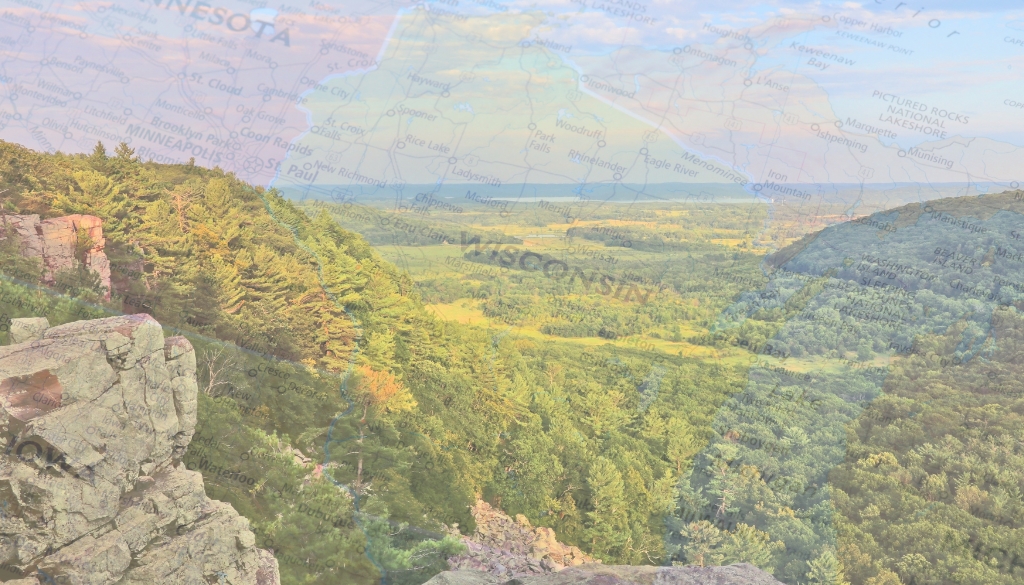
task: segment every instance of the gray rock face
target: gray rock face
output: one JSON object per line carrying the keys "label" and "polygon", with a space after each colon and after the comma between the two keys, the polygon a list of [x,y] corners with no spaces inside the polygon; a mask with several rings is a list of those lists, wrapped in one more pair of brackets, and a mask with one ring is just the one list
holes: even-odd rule
{"label": "gray rock face", "polygon": [[693,566],[679,567],[588,565],[567,568],[559,572],[517,577],[510,579],[479,571],[465,570],[443,572],[428,581],[425,585],[716,585],[782,585],[774,577],[751,565],[745,563],[719,567],[699,567]]}
{"label": "gray rock face", "polygon": [[0,436],[4,450],[0,457],[0,581],[25,576],[17,583],[55,583],[75,585],[209,584],[278,585],[279,579],[276,558],[257,548],[248,524],[229,504],[212,500],[205,495],[201,473],[186,470],[180,460],[193,435],[196,422],[197,391],[195,354],[189,342],[183,337],[164,338],[160,325],[146,314],[89,321],[82,321],[51,328],[41,319],[15,319],[11,325],[12,339],[21,343],[0,348]]}

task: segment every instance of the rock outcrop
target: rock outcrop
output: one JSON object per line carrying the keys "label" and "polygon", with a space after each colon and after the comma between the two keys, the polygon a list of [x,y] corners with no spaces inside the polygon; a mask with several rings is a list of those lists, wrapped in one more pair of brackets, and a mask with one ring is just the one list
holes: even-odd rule
{"label": "rock outcrop", "polygon": [[[71,268],[75,260],[82,262],[85,266],[99,274],[102,283],[107,289],[107,300],[109,300],[110,282],[111,273],[109,260],[104,252],[105,242],[102,229],[102,220],[98,217],[86,215],[72,215],[63,217],[41,220],[38,215],[5,215],[1,218],[6,225],[0,227],[0,237],[10,227],[19,235],[22,255],[41,259],[43,269],[43,282],[49,285],[55,284],[55,276],[61,270]],[[81,257],[76,258],[76,249],[79,230],[85,230],[93,244]]]}
{"label": "rock outcrop", "polygon": [[579,548],[559,543],[553,530],[545,527],[533,528],[525,517],[519,514],[515,520],[480,499],[471,509],[477,528],[473,536],[461,538],[469,549],[467,553],[449,558],[449,567],[455,570],[462,569],[480,571],[507,578],[560,571],[566,567],[601,562],[584,554]]}
{"label": "rock outcrop", "polygon": [[525,517],[518,515],[515,520],[479,499],[471,509],[478,530],[470,537],[462,536],[462,541],[469,549],[467,553],[449,558],[448,563],[452,570],[440,573],[424,585],[730,585],[782,585],[774,577],[749,564],[739,564],[723,567],[688,567],[626,566],[602,565],[601,561],[585,555],[579,548],[558,543],[553,529],[541,527],[533,528]]}
{"label": "rock outcrop", "polygon": [[444,572],[427,581],[425,585],[783,585],[778,580],[750,564],[743,564],[718,567],[675,566],[671,567],[641,566],[587,565],[569,568],[560,572],[514,578],[500,577],[485,572],[466,570]]}
{"label": "rock outcrop", "polygon": [[192,345],[183,337],[164,338],[161,326],[148,315],[140,314],[49,327],[44,319],[15,319],[11,324],[12,345],[0,348],[0,429],[4,452],[0,457],[0,581],[23,576],[14,583],[85,585],[201,584],[278,585],[278,562],[269,552],[255,548],[255,537],[248,524],[229,504],[207,498],[201,473],[186,470],[181,458],[195,431],[197,402],[196,361]]}

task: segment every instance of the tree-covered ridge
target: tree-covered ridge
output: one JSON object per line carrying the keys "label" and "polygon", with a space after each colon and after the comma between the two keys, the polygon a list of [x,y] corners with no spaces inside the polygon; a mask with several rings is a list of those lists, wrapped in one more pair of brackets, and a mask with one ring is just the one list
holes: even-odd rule
{"label": "tree-covered ridge", "polygon": [[33,287],[32,273],[11,249],[5,250],[3,311],[8,317],[47,316],[52,324],[104,316],[110,311],[145,312],[191,339],[200,357],[200,434],[185,462],[203,472],[211,497],[228,501],[252,522],[260,545],[276,548],[285,583],[371,582],[383,574],[393,581],[420,582],[442,568],[454,544],[441,538],[442,523],[473,531],[468,508],[478,494],[510,514],[525,514],[534,525],[553,527],[561,539],[614,563],[657,563],[664,557],[664,516],[672,507],[676,478],[707,439],[713,414],[744,372],[738,367],[667,356],[654,364],[647,352],[611,347],[584,349],[443,322],[427,312],[410,280],[381,258],[360,236],[338,227],[325,213],[309,217],[274,191],[251,187],[216,169],[140,162],[123,144],[110,157],[100,147],[91,155],[40,154],[2,142],[0,164],[5,213],[40,213],[44,218],[82,212],[103,218],[115,288],[109,304],[84,281],[66,297]]}
{"label": "tree-covered ridge", "polygon": [[908,583],[1024,583],[1024,446],[1020,443],[1024,421],[1024,388],[1018,368],[1024,357],[1024,321],[1018,311],[1004,308],[996,313],[983,356],[965,361],[952,357],[969,323],[963,320],[944,334],[919,337],[909,355],[896,361],[885,385],[885,396],[875,401],[850,428],[846,461],[830,473],[840,515],[840,550],[852,584]]}
{"label": "tree-covered ridge", "polygon": [[[1012,467],[1008,438],[1022,432],[1012,391],[991,404],[973,399],[981,379],[942,369],[954,364],[975,364],[987,376],[1015,370],[1015,334],[1002,331],[1004,314],[1017,315],[1024,306],[1024,247],[1019,240],[1023,193],[1016,191],[976,198],[939,200],[889,211],[823,230],[778,253],[766,266],[774,271],[763,290],[745,294],[722,314],[704,343],[753,347],[762,355],[750,370],[746,391],[726,402],[713,424],[718,435],[697,457],[691,473],[685,477],[669,540],[681,562],[747,557],[788,583],[1018,583],[1024,574],[1004,545],[1019,535],[945,520],[928,527],[933,535],[925,540],[919,518],[901,514],[914,506],[907,488],[927,480],[937,499],[944,484],[953,507],[983,513],[992,492],[1003,514],[1014,513],[1013,495],[1023,487],[1019,477],[999,476],[996,484],[974,477],[979,469],[994,473],[993,459]],[[939,383],[957,404],[933,420],[918,417],[926,410],[897,397],[907,383],[933,395]],[[969,549],[990,566],[988,574],[970,563]],[[952,554],[946,559],[934,538],[946,538]],[[750,548],[731,545],[745,533]],[[916,362],[913,375],[898,372]],[[923,436],[914,434],[923,424],[931,424]],[[981,416],[981,434],[971,419]],[[947,335],[939,345],[933,339],[938,333]]]}

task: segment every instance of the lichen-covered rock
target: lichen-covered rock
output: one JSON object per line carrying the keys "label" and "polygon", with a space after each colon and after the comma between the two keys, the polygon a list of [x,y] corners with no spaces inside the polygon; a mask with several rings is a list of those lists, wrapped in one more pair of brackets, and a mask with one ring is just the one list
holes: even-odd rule
{"label": "lichen-covered rock", "polygon": [[750,564],[743,563],[728,566],[716,567],[676,566],[670,567],[640,566],[590,565],[569,568],[556,573],[547,573],[513,578],[501,577],[486,572],[465,570],[443,572],[428,581],[424,585],[782,585],[775,578]]}
{"label": "lichen-covered rock", "polygon": [[257,548],[249,524],[228,504],[207,498],[200,473],[186,470],[180,460],[196,429],[196,355],[184,337],[164,338],[160,324],[143,314],[47,327],[45,321],[15,319],[11,325],[12,337],[22,343],[0,348],[0,437],[5,450],[0,457],[0,580],[26,576],[25,583],[56,582],[71,585],[178,583],[227,583],[235,585],[278,585],[279,579],[275,557]]}
{"label": "lichen-covered rock", "polygon": [[18,344],[42,339],[44,333],[50,327],[46,318],[23,318],[12,320],[10,327],[10,339],[12,344]]}

